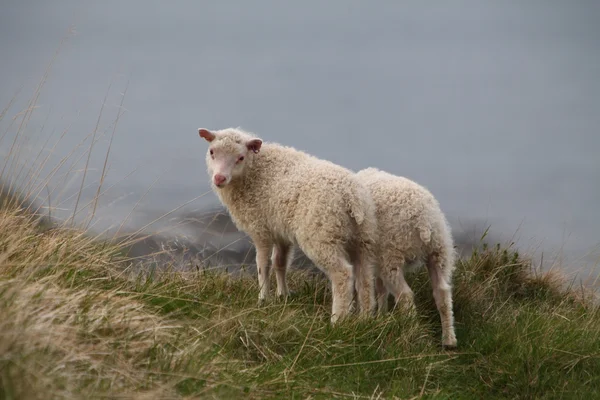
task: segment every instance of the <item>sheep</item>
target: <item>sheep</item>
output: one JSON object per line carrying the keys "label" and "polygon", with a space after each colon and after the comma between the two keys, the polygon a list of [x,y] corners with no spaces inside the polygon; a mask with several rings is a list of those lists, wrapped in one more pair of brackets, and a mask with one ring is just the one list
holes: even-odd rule
{"label": "sheep", "polygon": [[376,296],[380,313],[386,311],[388,292],[392,293],[397,304],[412,311],[414,310],[414,295],[404,278],[403,268],[407,265],[425,264],[429,273],[435,301],[442,322],[442,344],[446,347],[456,347],[457,341],[454,329],[454,321],[452,305],[451,279],[455,266],[455,252],[450,228],[437,200],[426,188],[406,178],[393,175],[375,168],[366,168],[355,174],[370,191],[375,204],[379,238],[376,244],[377,262]]}
{"label": "sheep", "polygon": [[274,143],[265,142],[240,128],[229,128],[215,131],[199,128],[199,135],[210,143],[205,157],[212,188],[223,205],[227,208],[236,227],[248,234],[255,246],[259,288],[259,304],[269,296],[269,253],[276,275],[277,295],[286,297],[289,292],[286,282],[286,270],[291,262],[294,246],[298,246],[330,278],[332,291],[332,323],[349,315],[355,288],[361,315],[375,314],[376,308],[373,267],[375,259],[373,251],[377,233],[374,204],[367,189],[359,183],[352,171],[293,148]]}

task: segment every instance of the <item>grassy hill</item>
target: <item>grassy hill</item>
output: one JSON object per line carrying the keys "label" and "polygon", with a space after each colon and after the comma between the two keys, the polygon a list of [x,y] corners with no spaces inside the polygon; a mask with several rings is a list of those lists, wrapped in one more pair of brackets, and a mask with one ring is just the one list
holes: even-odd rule
{"label": "grassy hill", "polygon": [[536,274],[527,260],[512,250],[485,246],[468,258],[459,260],[454,282],[456,323],[459,346],[455,351],[442,351],[439,320],[424,270],[407,277],[416,294],[418,315],[396,313],[366,321],[351,319],[333,328],[329,323],[330,291],[326,279],[295,270],[290,277],[295,296],[286,302],[274,301],[258,308],[255,276],[234,277],[208,271],[172,272],[135,273],[118,247],[95,241],[77,231],[64,228],[43,229],[28,215],[6,206],[0,210],[0,399],[97,398],[183,398],[382,398],[593,398],[600,390],[600,314],[590,295],[580,288],[568,287],[557,274]]}

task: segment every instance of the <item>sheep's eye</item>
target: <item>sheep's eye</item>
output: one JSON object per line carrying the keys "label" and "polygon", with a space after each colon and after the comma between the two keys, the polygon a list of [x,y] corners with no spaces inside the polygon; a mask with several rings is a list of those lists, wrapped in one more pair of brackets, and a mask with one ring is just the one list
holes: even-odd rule
{"label": "sheep's eye", "polygon": [[238,160],[239,162],[240,160],[240,162],[244,160],[244,156],[240,156]]}
{"label": "sheep's eye", "polygon": [[214,152],[211,148],[210,153],[211,156],[212,154],[213,156]]}

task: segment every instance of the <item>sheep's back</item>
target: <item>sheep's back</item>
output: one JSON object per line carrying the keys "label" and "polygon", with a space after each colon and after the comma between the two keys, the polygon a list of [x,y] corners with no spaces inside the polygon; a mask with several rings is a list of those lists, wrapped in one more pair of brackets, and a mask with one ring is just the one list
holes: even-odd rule
{"label": "sheep's back", "polygon": [[[370,168],[364,172],[360,171],[357,175],[361,181],[370,191],[375,206],[379,233],[378,249],[380,254],[385,257],[401,253],[410,261],[421,258],[432,249],[441,234],[445,236],[443,222],[440,224],[440,215],[443,219],[439,205],[431,193],[424,187],[406,178],[397,176]],[[426,243],[423,238],[429,239]]]}

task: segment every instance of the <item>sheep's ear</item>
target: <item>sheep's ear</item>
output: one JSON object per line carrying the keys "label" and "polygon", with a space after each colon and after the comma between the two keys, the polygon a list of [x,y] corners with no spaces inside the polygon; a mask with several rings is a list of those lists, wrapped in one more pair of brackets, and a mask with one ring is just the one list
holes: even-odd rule
{"label": "sheep's ear", "polygon": [[257,153],[259,152],[262,145],[262,140],[258,138],[254,138],[246,142],[246,145],[248,149],[254,151],[252,152]]}
{"label": "sheep's ear", "polygon": [[216,135],[212,132],[208,130],[203,128],[199,128],[198,130],[200,137],[204,138],[206,141],[211,142],[216,138]]}

